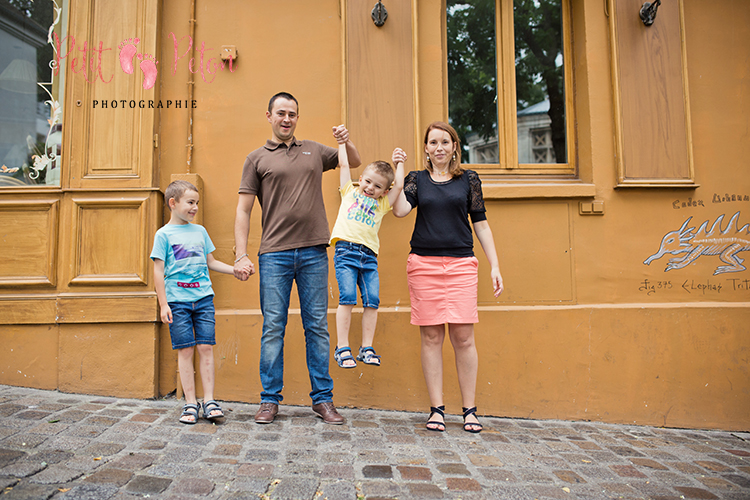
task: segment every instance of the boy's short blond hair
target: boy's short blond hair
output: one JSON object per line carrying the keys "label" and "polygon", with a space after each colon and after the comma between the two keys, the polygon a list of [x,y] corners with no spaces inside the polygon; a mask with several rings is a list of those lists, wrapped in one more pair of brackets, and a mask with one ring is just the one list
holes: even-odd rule
{"label": "boy's short blond hair", "polygon": [[389,190],[395,178],[395,174],[391,164],[385,161],[379,160],[371,163],[363,170],[363,174],[367,169],[372,169],[378,174],[382,176],[386,179],[387,187]]}
{"label": "boy's short blond hair", "polygon": [[177,180],[170,183],[167,187],[165,191],[165,202],[169,208],[169,200],[173,199],[177,202],[179,202],[181,197],[183,196],[185,192],[190,191],[198,192],[198,189],[191,183],[187,181],[183,180]]}

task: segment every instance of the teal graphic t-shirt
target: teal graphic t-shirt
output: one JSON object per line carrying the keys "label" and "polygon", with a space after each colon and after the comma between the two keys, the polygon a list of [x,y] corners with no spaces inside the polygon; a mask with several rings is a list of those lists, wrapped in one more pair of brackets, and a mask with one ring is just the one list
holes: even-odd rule
{"label": "teal graphic t-shirt", "polygon": [[207,264],[207,255],[214,251],[215,247],[203,226],[195,224],[167,224],[157,231],[154,239],[154,243],[150,258],[164,260],[165,289],[168,302],[194,302],[206,296],[214,294],[209,276],[209,270]]}

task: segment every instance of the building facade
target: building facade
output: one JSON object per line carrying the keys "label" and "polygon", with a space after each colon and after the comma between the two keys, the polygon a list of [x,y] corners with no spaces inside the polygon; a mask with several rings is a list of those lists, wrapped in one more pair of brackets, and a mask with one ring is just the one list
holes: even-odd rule
{"label": "building facade", "polygon": [[[149,254],[155,230],[168,219],[162,193],[173,178],[189,179],[201,189],[201,219],[216,245],[215,258],[232,263],[237,194],[244,157],[271,136],[265,113],[270,95],[287,90],[301,101],[297,136],[335,146],[330,127],[345,122],[364,162],[389,158],[394,146],[408,152],[408,170],[424,168],[423,129],[435,119],[468,126],[458,107],[461,77],[478,68],[457,66],[454,19],[473,8],[491,9],[482,19],[490,26],[494,74],[481,88],[488,89],[494,123],[471,122],[471,130],[498,145],[485,162],[467,165],[480,173],[489,221],[496,239],[506,291],[493,298],[487,261],[478,250],[480,322],[475,329],[480,357],[477,402],[481,413],[500,416],[602,421],[666,426],[747,430],[750,425],[750,274],[743,263],[750,250],[750,140],[750,4],[743,0],[718,2],[664,1],[650,27],[639,19],[640,0],[606,0],[510,1],[385,0],[388,16],[380,27],[373,20],[374,1],[320,0],[191,2],[171,0],[2,0],[0,20],[0,250],[0,384],[123,397],[156,397],[177,389],[177,365],[166,326],[160,323]],[[419,330],[410,324],[405,267],[414,214],[402,220],[388,215],[381,226],[381,308],[375,342],[384,367],[339,370],[331,358],[337,405],[423,411],[429,406],[419,361]],[[259,401],[259,349],[262,320],[256,276],[242,283],[227,275],[213,275],[217,311],[216,396],[223,400]],[[560,34],[553,59],[558,88],[542,77],[521,81],[521,61],[535,50],[524,34],[538,12],[514,19],[528,5],[556,9]],[[541,87],[552,104],[545,135],[547,162],[526,161],[519,151],[518,110]],[[300,318],[294,295],[286,341],[285,403],[307,405],[309,388]],[[461,407],[451,353],[446,351],[446,403],[450,412]],[[324,196],[330,226],[339,207],[338,175],[324,175]],[[248,246],[256,254],[260,239],[260,210],[255,208]],[[329,326],[334,335],[337,285],[331,264]],[[356,308],[351,343],[359,340]]]}

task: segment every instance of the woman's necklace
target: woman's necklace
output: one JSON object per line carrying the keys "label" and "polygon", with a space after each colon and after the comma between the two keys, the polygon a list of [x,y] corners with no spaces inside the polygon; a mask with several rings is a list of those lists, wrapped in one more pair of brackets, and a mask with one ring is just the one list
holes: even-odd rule
{"label": "woman's necklace", "polygon": [[437,169],[433,169],[435,173],[439,176],[444,176],[448,175],[449,171],[449,169],[447,169],[444,171],[438,171]]}

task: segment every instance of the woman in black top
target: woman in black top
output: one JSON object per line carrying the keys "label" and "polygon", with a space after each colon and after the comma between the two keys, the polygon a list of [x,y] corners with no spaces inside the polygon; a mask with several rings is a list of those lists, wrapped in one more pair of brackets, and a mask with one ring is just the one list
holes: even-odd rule
{"label": "woman in black top", "polygon": [[392,210],[397,217],[405,217],[414,207],[418,209],[407,268],[411,305],[411,323],[420,326],[422,365],[431,404],[431,413],[426,426],[429,430],[444,431],[443,378],[442,347],[445,337],[445,323],[454,350],[463,406],[464,430],[476,433],[483,430],[476,417],[475,399],[478,359],[474,336],[474,323],[478,322],[477,301],[477,260],[474,256],[472,226],[491,266],[491,276],[495,298],[503,291],[503,284],[491,229],[486,219],[480,179],[474,171],[460,168],[460,144],[455,130],[444,122],[434,122],[426,129],[425,138],[426,169],[409,173],[405,181],[404,192],[409,203],[408,209]]}

